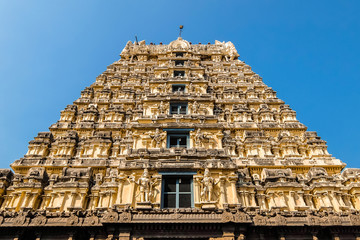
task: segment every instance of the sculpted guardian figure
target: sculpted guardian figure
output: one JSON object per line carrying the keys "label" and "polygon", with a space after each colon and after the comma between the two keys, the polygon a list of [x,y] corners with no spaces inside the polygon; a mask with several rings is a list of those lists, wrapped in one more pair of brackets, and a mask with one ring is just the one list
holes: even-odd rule
{"label": "sculpted guardian figure", "polygon": [[220,179],[216,180],[210,175],[209,169],[205,169],[204,176],[201,182],[202,184],[201,198],[206,202],[211,202],[213,198],[212,198],[214,191],[213,191],[215,186],[219,183]]}
{"label": "sculpted guardian figure", "polygon": [[156,147],[154,148],[160,148],[163,141],[166,137],[166,133],[161,133],[158,127],[155,131],[156,132],[152,135],[149,136],[153,139],[152,140],[151,145],[154,146]]}
{"label": "sculpted guardian figure", "polygon": [[163,103],[165,102],[161,101],[159,105],[159,108],[160,114],[166,114],[166,113],[168,109],[167,105]]}
{"label": "sculpted guardian figure", "polygon": [[194,101],[193,105],[192,103],[192,114],[198,114],[199,112],[199,103],[198,105],[197,101]]}
{"label": "sculpted guardian figure", "polygon": [[205,134],[201,132],[201,131],[200,127],[196,132],[194,137],[195,143],[196,146],[199,147],[203,147],[204,145],[204,143],[212,143],[213,141],[213,137],[210,135],[205,133]]}
{"label": "sculpted guardian figure", "polygon": [[129,179],[139,186],[139,194],[136,196],[140,196],[140,202],[150,202],[152,197],[154,196],[154,193],[153,188],[157,183],[157,179],[153,180],[151,178],[149,175],[148,169],[144,169],[144,171],[141,177],[136,181],[134,180],[134,176],[133,176]]}

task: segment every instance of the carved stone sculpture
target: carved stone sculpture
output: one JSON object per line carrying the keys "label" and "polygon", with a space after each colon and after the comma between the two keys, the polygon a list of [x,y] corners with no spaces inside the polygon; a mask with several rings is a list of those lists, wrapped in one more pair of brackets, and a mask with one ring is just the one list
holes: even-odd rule
{"label": "carved stone sculpture", "polygon": [[[241,61],[233,43],[216,41],[212,44],[190,43],[180,37],[168,44],[147,44],[143,41],[128,42],[117,60],[95,79],[94,83],[84,89],[79,98],[61,112],[59,121],[53,124],[47,132],[40,132],[29,144],[27,153],[11,165],[12,170],[0,168],[0,239],[117,239],[121,240],[162,239],[209,239],[213,240],[260,239],[360,239],[360,169],[345,169],[345,164],[328,153],[326,142],[296,119],[296,114],[245,62]],[[186,111],[172,111],[181,107],[186,107]]]}

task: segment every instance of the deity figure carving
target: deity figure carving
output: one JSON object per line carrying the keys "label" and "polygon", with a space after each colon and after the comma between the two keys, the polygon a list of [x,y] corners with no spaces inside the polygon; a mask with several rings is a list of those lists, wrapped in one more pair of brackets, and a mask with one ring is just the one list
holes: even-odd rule
{"label": "deity figure carving", "polygon": [[204,176],[202,180],[201,181],[202,188],[201,195],[201,199],[205,202],[209,202],[213,201],[214,189],[214,188],[220,181],[220,179],[216,180],[212,177],[211,176],[209,169],[205,169]]}
{"label": "deity figure carving", "polygon": [[192,105],[192,114],[198,114],[199,112],[199,103],[196,102],[198,101],[194,101],[194,103]]}
{"label": "deity figure carving", "polygon": [[238,57],[239,57],[239,54],[238,54],[236,49],[233,43],[229,41],[225,43],[225,41],[221,42],[217,40],[215,41],[215,45],[222,45],[223,49],[224,54],[225,52],[225,57],[226,61],[233,60]]}
{"label": "deity figure carving", "polygon": [[222,141],[223,146],[225,147],[230,145],[232,140],[231,135],[231,134],[230,130],[226,130],[222,133],[224,134]]}
{"label": "deity figure carving", "polygon": [[166,114],[166,113],[168,110],[167,104],[165,104],[162,100],[159,105],[159,108],[160,114]]}
{"label": "deity figure carving", "polygon": [[148,169],[144,169],[144,171],[141,177],[136,181],[134,176],[132,176],[130,177],[130,181],[132,181],[137,185],[139,186],[139,192],[137,196],[136,197],[140,196],[140,202],[142,203],[147,202],[151,202],[151,199],[155,196],[156,192],[154,188],[158,183],[158,178],[152,179],[149,175]]}
{"label": "deity figure carving", "polygon": [[151,145],[155,147],[156,148],[160,148],[162,144],[166,137],[166,133],[162,132],[161,133],[158,127],[155,131],[155,132],[152,136],[150,133],[150,136],[152,139]]}
{"label": "deity figure carving", "polygon": [[203,147],[205,142],[208,143],[212,140],[213,140],[212,136],[211,136],[208,134],[206,134],[202,133],[200,127],[196,132],[194,137],[195,143],[195,145],[199,147]]}
{"label": "deity figure carving", "polygon": [[169,84],[169,86],[165,83],[163,84],[158,85],[158,92],[160,93],[164,93],[168,92],[171,87]]}
{"label": "deity figure carving", "polygon": [[132,139],[133,134],[131,130],[127,130],[126,132],[126,136],[124,136],[128,139]]}
{"label": "deity figure carving", "polygon": [[195,88],[191,82],[188,87],[188,92],[191,93],[195,91]]}

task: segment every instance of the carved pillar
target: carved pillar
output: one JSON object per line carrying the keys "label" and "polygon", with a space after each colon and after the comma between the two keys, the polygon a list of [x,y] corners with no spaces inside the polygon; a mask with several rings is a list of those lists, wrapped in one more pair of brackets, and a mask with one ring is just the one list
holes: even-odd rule
{"label": "carved pillar", "polygon": [[109,195],[108,208],[110,208],[114,205],[114,201],[117,199],[114,198],[115,192],[114,190],[109,190]]}
{"label": "carved pillar", "polygon": [[229,179],[231,186],[233,198],[232,199],[232,203],[234,204],[238,204],[238,201],[236,187],[236,183],[238,179],[238,177],[236,176],[230,176]]}
{"label": "carved pillar", "polygon": [[260,209],[262,210],[266,210],[267,209],[265,199],[265,195],[263,194],[258,194],[257,197]]}
{"label": "carved pillar", "polygon": [[329,197],[329,193],[327,192],[325,192],[321,195],[323,196],[322,198],[325,206],[327,207],[331,207],[333,206],[331,202]]}
{"label": "carved pillar", "polygon": [[120,178],[118,187],[116,200],[116,204],[121,204],[122,200],[122,195],[123,187],[125,179],[124,177],[122,178]]}
{"label": "carved pillar", "polygon": [[48,205],[48,207],[51,207],[49,208],[53,207],[54,201],[57,195],[56,193],[51,193],[50,202]]}
{"label": "carved pillar", "polygon": [[136,191],[136,185],[134,181],[131,181],[131,186],[130,190],[131,189],[130,191],[129,198],[128,200],[131,205],[133,205],[134,204],[136,199],[134,198],[135,194],[134,194]]}
{"label": "carved pillar", "polygon": [[357,193],[351,196],[351,200],[355,208],[355,209],[360,210],[360,207],[359,194]]}
{"label": "carved pillar", "polygon": [[78,193],[71,193],[71,198],[72,196],[70,207],[74,207],[77,194]]}
{"label": "carved pillar", "polygon": [[6,208],[9,202],[9,196],[5,195],[7,196],[4,196],[4,200],[3,201],[0,209],[2,210]]}
{"label": "carved pillar", "polygon": [[32,207],[30,208],[35,209],[35,206],[37,198],[39,195],[39,193],[33,193],[32,196],[31,201],[29,203],[29,207]]}
{"label": "carved pillar", "polygon": [[86,199],[85,200],[86,193],[81,193],[79,194],[81,199],[80,204],[81,205],[77,207],[83,208],[84,206],[85,201]]}
{"label": "carved pillar", "polygon": [[278,200],[280,208],[281,207],[288,208],[288,206],[285,199],[285,195],[284,192],[281,191],[277,193]]}
{"label": "carved pillar", "polygon": [[99,194],[99,198],[98,202],[97,207],[103,207],[103,201],[105,193],[104,192],[100,192]]}
{"label": "carved pillar", "polygon": [[297,201],[298,199],[297,204],[297,206],[303,207],[307,205],[305,204],[304,199],[304,193],[300,191],[298,192],[297,193]]}
{"label": "carved pillar", "polygon": [[[15,210],[18,210],[18,207],[21,203],[22,198],[22,194],[21,193],[18,193],[14,194],[14,199],[12,205],[11,203],[11,207],[15,208]],[[15,205],[16,200],[18,200],[17,204]]]}
{"label": "carved pillar", "polygon": [[271,207],[276,207],[276,203],[274,198],[274,194],[272,193],[270,193],[265,196],[268,203],[269,209],[273,208]]}
{"label": "carved pillar", "polygon": [[343,202],[342,193],[340,192],[336,192],[338,193],[334,193],[336,194],[336,198],[340,205],[341,206],[345,206],[346,205],[344,201]]}
{"label": "carved pillar", "polygon": [[255,192],[250,192],[248,198],[249,196],[249,206],[254,207],[256,207],[257,206],[255,196]]}
{"label": "carved pillar", "polygon": [[223,204],[227,204],[226,194],[225,190],[226,192],[225,185],[225,178],[226,177],[222,176],[220,178],[220,202]]}
{"label": "carved pillar", "polygon": [[200,201],[200,185],[199,187],[200,176],[196,176],[198,175],[194,176],[194,201],[195,203],[199,203]]}
{"label": "carved pillar", "polygon": [[289,191],[287,195],[285,195],[286,201],[288,206],[291,211],[295,210],[295,208],[297,205],[298,194],[297,193],[293,191]]}
{"label": "carved pillar", "polygon": [[312,199],[312,195],[310,194],[304,194],[304,198],[306,205],[310,207],[311,210],[314,210],[314,205]]}
{"label": "carved pillar", "polygon": [[60,202],[59,200],[60,206],[60,211],[63,211],[65,206],[64,207],[65,202],[64,199],[65,201],[66,192],[60,192]]}
{"label": "carved pillar", "polygon": [[239,193],[240,199],[240,203],[243,207],[247,207],[248,206],[247,202],[245,198],[245,194],[244,191],[240,191]]}
{"label": "carved pillar", "polygon": [[8,199],[9,202],[7,203],[7,207],[11,208],[11,206],[12,208],[16,198],[16,195],[14,194],[10,194],[8,197],[9,201]]}
{"label": "carved pillar", "polygon": [[93,209],[96,209],[94,208],[99,207],[100,197],[98,192],[94,197],[94,202]]}
{"label": "carved pillar", "polygon": [[23,200],[20,208],[25,208],[27,206],[29,198],[31,195],[31,193],[30,192],[26,192],[23,197]]}
{"label": "carved pillar", "polygon": [[51,195],[46,195],[45,194],[44,199],[40,207],[40,209],[46,209],[49,205],[51,201]]}
{"label": "carved pillar", "polygon": [[351,196],[349,194],[345,194],[344,196],[343,194],[343,200],[345,205],[349,207],[350,209],[354,209],[354,208],[351,201]]}

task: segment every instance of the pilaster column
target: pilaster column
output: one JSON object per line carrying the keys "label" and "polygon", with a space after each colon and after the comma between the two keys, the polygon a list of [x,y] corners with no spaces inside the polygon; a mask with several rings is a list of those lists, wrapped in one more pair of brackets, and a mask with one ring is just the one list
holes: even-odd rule
{"label": "pilaster column", "polygon": [[267,209],[266,206],[265,199],[265,195],[263,194],[258,194],[257,197],[260,209],[262,210],[266,210]]}
{"label": "pilaster column", "polygon": [[194,201],[195,203],[199,203],[200,201],[200,185],[199,187],[200,176],[196,175],[194,177]]}
{"label": "pilaster column", "polygon": [[29,198],[28,207],[34,209],[35,202],[37,198],[37,196],[40,194],[36,193],[31,193]]}
{"label": "pilaster column", "polygon": [[103,207],[103,201],[105,193],[103,192],[99,192],[99,198],[97,207]]}
{"label": "pilaster column", "polygon": [[120,178],[118,187],[117,191],[116,204],[121,204],[122,200],[122,194],[123,186],[125,179],[124,181],[124,177],[122,178]]}
{"label": "pilaster column", "polygon": [[29,192],[27,192],[25,193],[23,198],[24,198],[22,202],[21,207],[22,208],[26,207],[29,201],[29,199],[31,195],[31,193]]}
{"label": "pilaster column", "polygon": [[70,207],[74,207],[75,202],[77,194],[78,193],[71,193],[72,198],[71,202]]}
{"label": "pilaster column", "polygon": [[12,198],[10,194],[11,200],[9,206],[9,207],[13,207],[14,204],[16,199],[18,198],[18,194],[14,194],[13,193]]}
{"label": "pilaster column", "polygon": [[312,196],[309,194],[304,194],[304,198],[306,205],[310,207],[311,210],[314,210],[314,205],[312,200]]}
{"label": "pilaster column", "polygon": [[236,187],[236,183],[238,179],[238,177],[236,176],[230,176],[229,179],[230,185],[231,183],[232,195],[233,195],[232,198],[232,203],[234,204],[238,204],[238,201]]}
{"label": "pilaster column", "polygon": [[65,199],[66,192],[60,192],[60,202],[59,200],[60,204],[60,209],[58,210],[63,211],[64,209],[64,203],[65,203],[64,199]]}
{"label": "pilaster column", "polygon": [[52,193],[51,192],[50,203],[49,202],[48,207],[53,207],[53,204],[55,199],[57,195],[58,194]]}
{"label": "pilaster column", "polygon": [[115,204],[116,198],[116,191],[114,190],[110,190],[110,195],[109,204],[109,208],[110,208]]}
{"label": "pilaster column", "polygon": [[222,176],[220,178],[220,200],[222,204],[226,204],[227,203],[226,196],[225,182],[225,178],[226,177]]}
{"label": "pilaster column", "polygon": [[80,203],[81,201],[81,205],[77,207],[84,208],[84,204],[86,199],[85,200],[86,193],[79,193],[81,199]]}
{"label": "pilaster column", "polygon": [[256,206],[255,193],[256,192],[250,192],[248,197],[250,198],[249,201],[249,206],[254,207]]}

